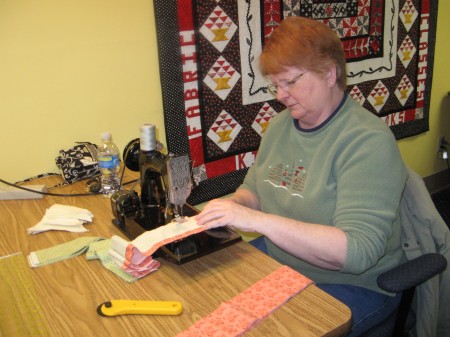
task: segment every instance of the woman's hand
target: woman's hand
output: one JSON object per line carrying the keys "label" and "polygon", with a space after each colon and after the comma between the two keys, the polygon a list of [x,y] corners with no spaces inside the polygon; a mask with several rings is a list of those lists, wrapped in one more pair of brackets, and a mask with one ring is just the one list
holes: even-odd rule
{"label": "woman's hand", "polygon": [[255,232],[254,224],[259,222],[257,220],[260,214],[260,212],[237,203],[231,198],[227,199],[215,199],[206,204],[201,212],[195,218],[199,225],[205,226],[208,229],[225,226],[230,226],[243,231],[251,232]]}

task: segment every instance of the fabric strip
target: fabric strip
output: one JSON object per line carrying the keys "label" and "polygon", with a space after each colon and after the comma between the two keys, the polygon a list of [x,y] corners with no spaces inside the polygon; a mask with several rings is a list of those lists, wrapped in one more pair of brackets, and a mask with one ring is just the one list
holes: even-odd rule
{"label": "fabric strip", "polygon": [[105,240],[101,237],[81,237],[72,241],[61,244],[45,249],[37,251],[31,252],[28,257],[28,261],[31,267],[36,267],[43,266],[78,256],[86,252],[88,248],[91,243],[96,241]]}
{"label": "fabric strip", "polygon": [[314,282],[287,266],[283,266],[259,281],[232,299],[223,303],[213,312],[198,321],[188,329],[180,333],[175,337],[230,337],[241,336],[253,326],[263,319],[309,285]]}

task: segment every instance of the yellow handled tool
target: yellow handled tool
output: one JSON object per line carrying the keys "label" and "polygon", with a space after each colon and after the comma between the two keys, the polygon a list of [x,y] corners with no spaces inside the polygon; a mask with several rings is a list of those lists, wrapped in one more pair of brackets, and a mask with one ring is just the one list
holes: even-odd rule
{"label": "yellow handled tool", "polygon": [[141,301],[135,300],[112,300],[103,303],[97,307],[97,313],[102,316],[111,316],[133,314],[160,315],[178,315],[182,313],[183,308],[181,303],[177,301]]}

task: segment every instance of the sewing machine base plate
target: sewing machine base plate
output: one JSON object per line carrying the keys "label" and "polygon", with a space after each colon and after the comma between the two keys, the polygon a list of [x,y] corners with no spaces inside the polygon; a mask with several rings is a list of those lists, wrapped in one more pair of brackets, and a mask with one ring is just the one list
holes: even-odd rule
{"label": "sewing machine base plate", "polygon": [[[161,257],[173,263],[182,264],[221,249],[229,246],[237,242],[241,241],[241,236],[235,231],[226,227],[222,227],[195,234],[181,240],[175,241],[160,248],[154,255],[154,257]],[[114,218],[113,222],[131,241],[149,229],[146,229],[144,218],[138,214],[136,217],[125,218],[123,223]],[[185,205],[182,212],[187,216],[193,216],[199,213],[197,209],[190,205]]]}

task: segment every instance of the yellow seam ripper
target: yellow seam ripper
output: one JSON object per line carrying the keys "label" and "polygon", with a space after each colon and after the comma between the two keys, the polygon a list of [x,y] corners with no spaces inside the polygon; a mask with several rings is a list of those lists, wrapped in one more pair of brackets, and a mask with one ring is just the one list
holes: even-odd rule
{"label": "yellow seam ripper", "polygon": [[180,315],[183,309],[181,302],[175,301],[156,301],[122,300],[112,300],[100,304],[97,308],[97,313],[101,316],[111,316],[133,314],[156,315]]}

